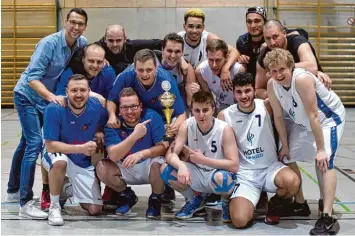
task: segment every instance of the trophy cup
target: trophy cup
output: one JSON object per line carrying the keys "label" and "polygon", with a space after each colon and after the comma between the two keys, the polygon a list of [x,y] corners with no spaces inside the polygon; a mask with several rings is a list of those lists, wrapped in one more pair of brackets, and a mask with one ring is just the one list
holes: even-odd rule
{"label": "trophy cup", "polygon": [[[171,119],[174,109],[170,107],[173,105],[176,98],[177,97],[173,94],[169,92],[171,85],[169,81],[163,81],[162,84],[162,88],[165,92],[159,96],[159,98],[160,104],[166,108],[162,110],[166,119],[166,124],[169,125],[171,124]],[[170,145],[171,142],[172,144],[173,138],[172,136],[165,135],[163,139],[164,141],[168,141]]]}

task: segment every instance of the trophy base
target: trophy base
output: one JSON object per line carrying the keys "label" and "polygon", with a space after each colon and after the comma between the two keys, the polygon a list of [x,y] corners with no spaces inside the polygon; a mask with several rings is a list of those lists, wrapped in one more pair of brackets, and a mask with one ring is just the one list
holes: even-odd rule
{"label": "trophy base", "polygon": [[165,135],[163,138],[163,141],[165,141],[169,142],[169,146],[174,140],[174,138],[173,137],[169,137]]}

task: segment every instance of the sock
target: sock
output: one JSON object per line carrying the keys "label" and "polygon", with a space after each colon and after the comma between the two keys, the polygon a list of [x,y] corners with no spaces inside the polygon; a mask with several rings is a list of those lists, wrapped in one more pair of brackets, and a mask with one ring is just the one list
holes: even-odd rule
{"label": "sock", "polygon": [[195,195],[195,194],[191,187],[189,187],[184,191],[180,193],[186,198],[184,199],[187,199]]}
{"label": "sock", "polygon": [[51,205],[55,204],[59,204],[59,195],[54,195],[50,194],[51,204]]}
{"label": "sock", "polygon": [[49,191],[49,184],[43,184],[42,192],[43,191]]}

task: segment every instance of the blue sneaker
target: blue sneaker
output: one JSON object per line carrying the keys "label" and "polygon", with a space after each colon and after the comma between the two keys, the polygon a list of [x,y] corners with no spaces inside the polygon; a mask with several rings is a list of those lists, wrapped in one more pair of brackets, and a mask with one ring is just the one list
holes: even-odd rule
{"label": "blue sneaker", "polygon": [[160,195],[152,194],[151,194],[149,198],[148,204],[148,208],[146,212],[146,217],[149,218],[155,218],[160,217],[161,213],[161,200]]}
{"label": "blue sneaker", "polygon": [[222,222],[224,223],[228,223],[232,222],[230,217],[229,206],[229,201],[226,202],[225,200],[222,200]]}
{"label": "blue sneaker", "polygon": [[186,200],[185,204],[180,211],[179,211],[175,214],[175,218],[180,219],[182,220],[187,219],[192,217],[194,213],[204,208],[205,206],[205,201],[202,196],[198,195],[196,196],[194,196]]}
{"label": "blue sneaker", "polygon": [[120,194],[120,198],[122,201],[122,202],[118,207],[115,212],[118,215],[127,215],[131,212],[131,208],[138,202],[138,198],[133,190],[129,187],[127,187],[127,189],[119,193]]}

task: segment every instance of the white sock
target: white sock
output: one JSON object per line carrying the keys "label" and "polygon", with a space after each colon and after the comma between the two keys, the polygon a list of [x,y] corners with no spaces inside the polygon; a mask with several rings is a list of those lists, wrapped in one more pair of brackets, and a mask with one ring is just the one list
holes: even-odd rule
{"label": "white sock", "polygon": [[55,204],[59,204],[59,195],[54,195],[50,194],[51,204],[51,205]]}

